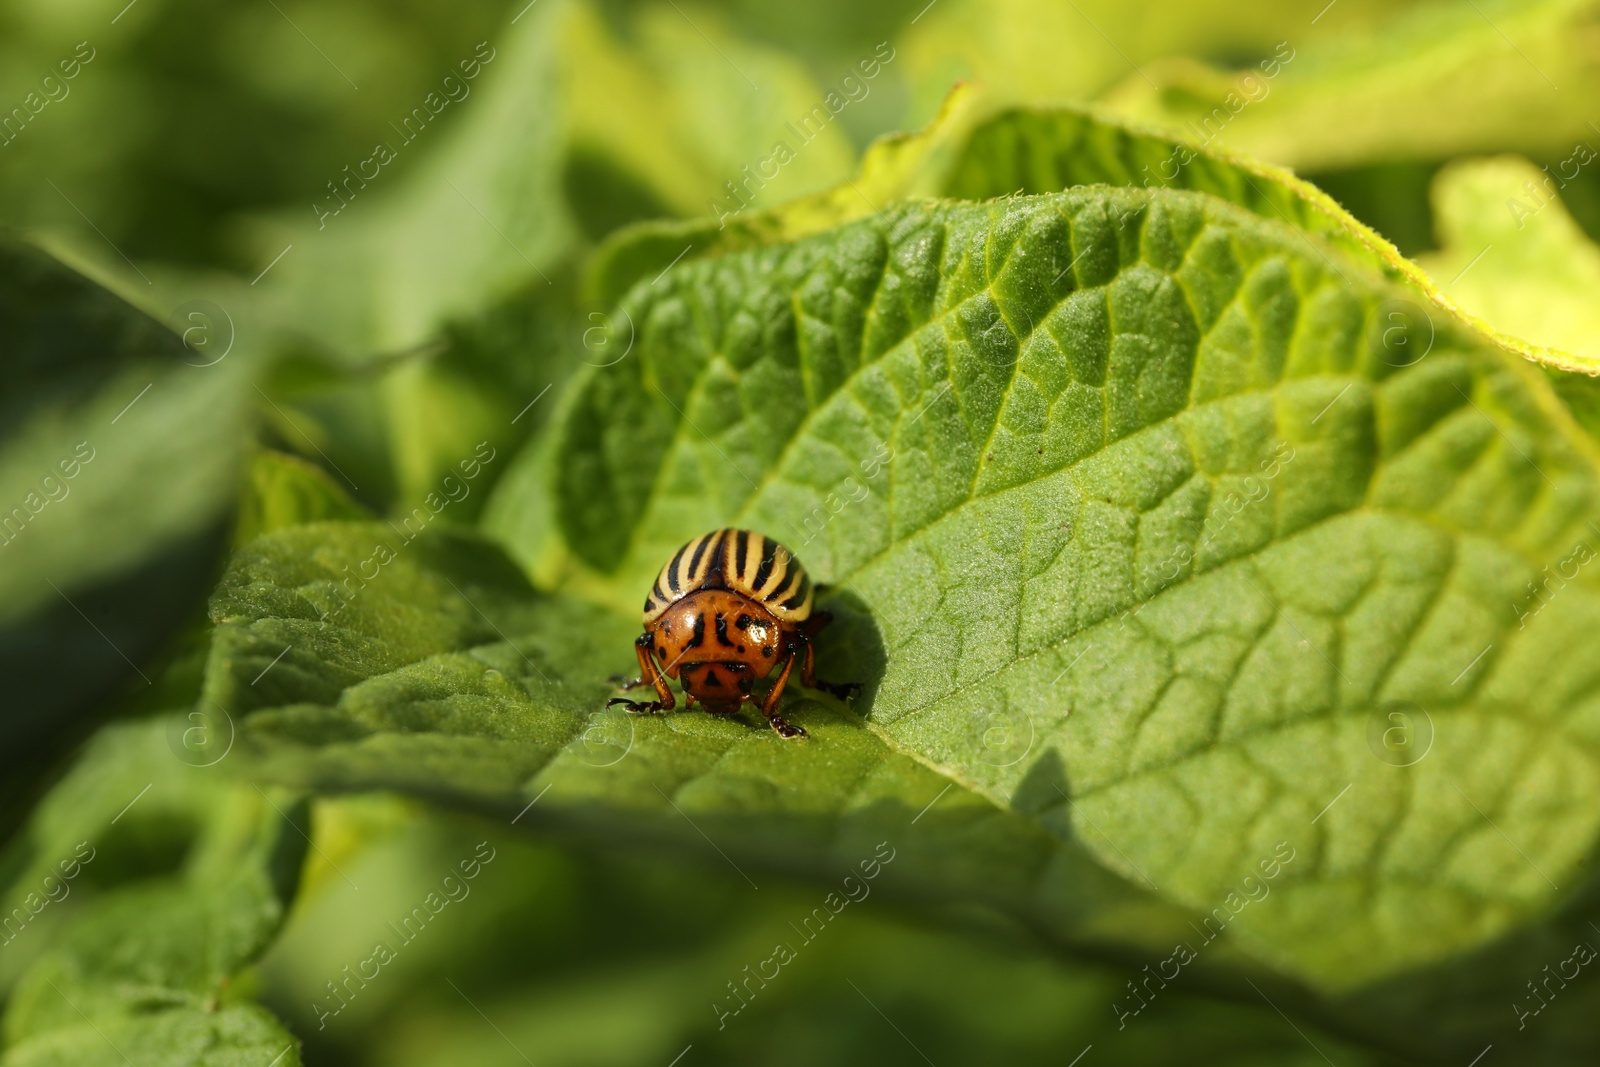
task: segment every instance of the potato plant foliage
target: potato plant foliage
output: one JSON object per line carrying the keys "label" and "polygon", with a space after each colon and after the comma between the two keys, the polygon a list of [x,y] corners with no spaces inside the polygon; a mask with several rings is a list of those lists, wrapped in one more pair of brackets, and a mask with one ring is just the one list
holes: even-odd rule
{"label": "potato plant foliage", "polygon": [[[0,245],[0,362],[13,371],[0,434],[0,505],[23,517],[0,535],[0,652],[26,695],[0,715],[6,742],[53,754],[12,774],[0,892],[19,925],[0,952],[5,1064],[293,1064],[370,1042],[405,1063],[449,1063],[451,1053],[370,1030],[387,977],[354,988],[343,1020],[304,1007],[338,971],[330,899],[379,914],[345,869],[404,820],[476,818],[513,858],[486,869],[484,914],[544,907],[490,883],[565,868],[537,848],[703,867],[805,908],[876,849],[891,849],[856,943],[920,952],[874,915],[902,915],[985,975],[994,939],[1038,967],[1039,1012],[1073,1027],[994,1039],[1160,1060],[1202,1040],[1281,1063],[1309,1055],[1281,1008],[1345,1063],[1464,1062],[1490,1044],[1511,1063],[1592,1060],[1600,985],[1574,979],[1530,1021],[1523,986],[1595,933],[1600,796],[1600,657],[1600,424],[1585,296],[1600,254],[1559,204],[1540,208],[1537,254],[1503,255],[1459,286],[1478,241],[1513,243],[1500,203],[1534,167],[1511,159],[1460,166],[1437,179],[1443,246],[1415,262],[1305,178],[1158,131],[1182,106],[1126,86],[1104,99],[1127,114],[1028,102],[1045,69],[987,59],[994,90],[958,89],[929,127],[852,152],[837,129],[784,187],[729,217],[701,217],[728,159],[764,156],[768,114],[734,108],[719,145],[655,128],[652,77],[686,100],[734,92],[743,63],[798,113],[813,93],[799,62],[772,49],[645,18],[626,40],[585,4],[548,2],[508,27],[470,105],[417,167],[323,227],[282,223],[308,249],[259,290],[207,289],[238,308],[240,351],[210,366],[184,334],[19,237]],[[811,738],[785,743],[750,716],[631,716],[606,704],[632,660],[644,590],[679,544],[722,524],[761,530],[797,551],[836,620],[819,642],[821,674],[865,684],[850,704],[796,689],[784,710]],[[1389,141],[1368,123],[1317,137],[1304,127],[1334,91],[1384,99],[1393,71],[1297,61],[1282,65],[1283,115],[1253,104],[1234,133],[1263,158],[1354,166]],[[701,997],[660,992],[638,1054],[714,1040]],[[976,9],[955,8],[898,41],[912,88]],[[723,999],[723,968],[773,951],[706,925],[695,980]],[[1570,5],[1544,4],[1524,19],[1537,56],[1563,64]],[[1170,1014],[1144,1013],[1122,981],[1176,959]],[[1428,16],[1401,30],[1475,55],[1497,47],[1481,30]],[[457,976],[474,957],[439,938],[402,965]],[[651,990],[655,932],[604,957]],[[1175,65],[1156,76],[1204,100],[1222,74]],[[627,905],[600,892],[569,907],[601,927]],[[495,1009],[559,1032],[532,993]],[[98,850],[78,885],[59,878],[79,842]],[[629,107],[600,115],[587,99],[604,81]],[[531,108],[550,116],[534,137],[505,134]],[[100,451],[58,492],[79,441]],[[1432,126],[1439,153],[1481,146]],[[1523,150],[1496,111],[1479,128]]]}

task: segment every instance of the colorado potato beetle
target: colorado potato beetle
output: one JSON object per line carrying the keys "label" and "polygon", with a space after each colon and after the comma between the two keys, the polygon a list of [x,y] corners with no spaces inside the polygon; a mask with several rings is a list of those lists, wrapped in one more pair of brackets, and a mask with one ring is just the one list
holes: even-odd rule
{"label": "colorado potato beetle", "polygon": [[777,712],[778,703],[797,661],[801,664],[800,685],[846,698],[860,683],[834,684],[816,679],[812,641],[831,619],[829,612],[813,611],[815,590],[804,568],[786,547],[758,532],[724,527],[702,535],[682,546],[663,568],[644,601],[643,633],[634,643],[642,675],[623,687],[653,686],[659,699],[644,703],[613,697],[606,706],[620,704],[636,714],[670,711],[676,702],[666,679],[679,678],[689,707],[700,701],[711,714],[732,715],[746,702],[755,702],[754,685],[781,663],[782,670],[759,706],[774,730],[784,738],[806,737],[804,729],[787,723]]}

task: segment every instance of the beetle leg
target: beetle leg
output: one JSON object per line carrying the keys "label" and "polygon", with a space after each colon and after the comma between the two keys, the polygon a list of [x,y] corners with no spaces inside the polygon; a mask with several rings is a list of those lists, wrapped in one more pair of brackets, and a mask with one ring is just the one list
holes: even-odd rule
{"label": "beetle leg", "polygon": [[804,643],[804,657],[801,678],[801,684],[807,688],[818,689],[818,684],[815,675],[815,662],[814,645],[807,639]]}
{"label": "beetle leg", "polygon": [[791,646],[789,655],[781,672],[774,683],[771,690],[761,704],[761,709],[775,732],[786,739],[801,738],[808,736],[803,728],[788,723],[776,713],[778,703],[794,665],[799,650]]}
{"label": "beetle leg", "polygon": [[653,636],[646,632],[634,643],[641,670],[640,685],[647,684],[653,685],[660,700],[648,702],[637,702],[618,697],[608,700],[606,706],[621,705],[631,713],[653,713],[670,710],[675,706],[675,699],[665,678],[657,668],[653,655]]}
{"label": "beetle leg", "polygon": [[862,688],[862,684],[857,682],[837,683],[817,679],[815,674],[814,650],[811,640],[832,618],[831,614],[826,612],[817,612],[807,623],[803,637],[805,648],[801,679],[801,683],[804,687],[825,692],[841,700],[848,700],[851,695]]}

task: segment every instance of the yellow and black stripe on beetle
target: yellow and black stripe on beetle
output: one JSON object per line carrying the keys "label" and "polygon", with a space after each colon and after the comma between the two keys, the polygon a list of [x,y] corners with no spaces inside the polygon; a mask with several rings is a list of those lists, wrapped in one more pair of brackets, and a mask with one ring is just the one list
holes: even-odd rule
{"label": "yellow and black stripe on beetle", "polygon": [[781,671],[759,706],[774,731],[784,738],[804,738],[806,731],[783,720],[776,709],[796,664],[800,664],[800,685],[846,699],[861,683],[832,683],[816,679],[813,640],[832,618],[829,612],[814,610],[815,589],[803,566],[785,546],[759,533],[724,527],[699,536],[681,547],[661,571],[643,603],[643,634],[634,642],[642,674],[623,688],[653,686],[659,699],[645,703],[614,697],[606,706],[620,704],[634,713],[659,713],[676,707],[667,679],[679,678],[688,707],[700,703],[711,714],[731,716],[745,703],[755,703],[754,686],[781,664]]}

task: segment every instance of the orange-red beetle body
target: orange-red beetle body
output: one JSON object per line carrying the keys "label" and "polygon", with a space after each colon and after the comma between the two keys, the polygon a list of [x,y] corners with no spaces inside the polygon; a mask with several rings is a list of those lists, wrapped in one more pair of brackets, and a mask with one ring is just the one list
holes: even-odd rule
{"label": "orange-red beetle body", "polygon": [[753,531],[721,528],[688,542],[664,565],[644,603],[644,632],[635,644],[642,675],[628,687],[653,685],[659,699],[648,703],[614,698],[607,704],[622,704],[635,713],[671,710],[676,704],[666,679],[678,678],[690,706],[698,701],[714,714],[732,714],[742,703],[755,702],[754,685],[781,665],[781,673],[759,705],[775,731],[785,738],[805,736],[805,730],[787,723],[777,713],[777,703],[798,660],[802,685],[844,697],[860,686],[817,681],[811,640],[832,618],[827,612],[813,612],[814,588],[805,570],[784,545]]}

